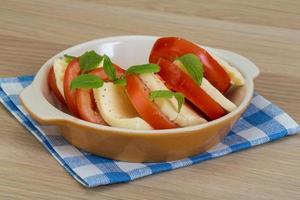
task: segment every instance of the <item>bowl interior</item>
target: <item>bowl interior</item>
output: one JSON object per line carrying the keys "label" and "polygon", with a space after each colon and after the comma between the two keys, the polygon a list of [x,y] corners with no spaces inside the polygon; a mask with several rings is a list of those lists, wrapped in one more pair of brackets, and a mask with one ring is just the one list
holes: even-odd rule
{"label": "bowl interior", "polygon": [[[61,110],[67,113],[67,109],[58,102],[51,94],[48,87],[47,80],[47,75],[49,70],[52,65],[55,58],[61,57],[65,54],[71,54],[69,55],[79,56],[85,52],[89,50],[94,50],[101,55],[106,54],[111,57],[112,61],[120,66],[125,69],[132,65],[148,63],[148,58],[152,47],[157,38],[153,36],[127,36],[123,37],[117,37],[100,39],[80,44],[65,50],[55,56],[46,62],[39,73],[43,74],[37,74],[41,77],[40,84],[43,95],[48,101],[51,104],[57,107]],[[246,80],[246,85],[238,88],[231,88],[231,89],[226,96],[238,106],[243,102],[247,93],[252,92],[248,85],[251,82],[252,85],[252,78],[239,66],[233,64],[230,59],[226,59],[226,55],[222,57],[239,70],[244,76]]]}

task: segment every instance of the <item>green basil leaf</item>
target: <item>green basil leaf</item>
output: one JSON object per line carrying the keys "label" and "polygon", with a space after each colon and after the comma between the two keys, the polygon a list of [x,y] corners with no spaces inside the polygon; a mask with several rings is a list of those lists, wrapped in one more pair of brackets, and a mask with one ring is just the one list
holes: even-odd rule
{"label": "green basil leaf", "polygon": [[196,82],[200,85],[201,85],[203,77],[203,65],[198,57],[193,54],[186,54],[176,59],[179,60],[181,62],[187,71]]}
{"label": "green basil leaf", "polygon": [[178,103],[178,111],[179,113],[181,109],[183,104],[185,103],[185,98],[183,94],[178,92],[176,93],[174,93],[174,97],[175,97]]}
{"label": "green basil leaf", "polygon": [[114,84],[124,86],[127,84],[126,79],[124,75],[121,75],[120,77],[115,80],[114,79]]}
{"label": "green basil leaf", "polygon": [[150,63],[150,64],[137,65],[129,67],[126,71],[127,74],[138,74],[151,73],[155,73],[160,71],[160,67],[156,64],[154,64]]}
{"label": "green basil leaf", "polygon": [[102,59],[103,58],[99,55],[93,50],[92,51],[88,51],[84,53],[84,54],[80,56],[79,61],[80,67],[83,72],[89,71],[94,69],[98,67]]}
{"label": "green basil leaf", "polygon": [[154,91],[151,91],[149,95],[150,99],[150,100],[154,101],[157,98],[170,98],[175,97],[177,101],[178,105],[178,111],[179,113],[181,109],[183,104],[184,104],[185,100],[185,98],[183,94],[178,92],[174,92],[167,90],[158,90]]}
{"label": "green basil leaf", "polygon": [[115,68],[112,63],[110,59],[107,55],[104,55],[103,58],[104,59],[103,62],[103,68],[106,74],[111,81],[115,81],[117,77],[116,76],[116,72]]}
{"label": "green basil leaf", "polygon": [[68,63],[70,63],[72,60],[76,58],[76,57],[66,54],[64,54],[65,61]]}
{"label": "green basil leaf", "polygon": [[72,80],[71,85],[71,90],[73,90],[77,88],[98,88],[103,86],[104,81],[97,76],[90,74],[81,74]]}

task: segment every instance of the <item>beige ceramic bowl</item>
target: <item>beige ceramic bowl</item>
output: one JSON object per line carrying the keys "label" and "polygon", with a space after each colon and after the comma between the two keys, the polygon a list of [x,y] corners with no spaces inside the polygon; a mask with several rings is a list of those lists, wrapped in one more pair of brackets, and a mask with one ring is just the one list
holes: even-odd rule
{"label": "beige ceramic bowl", "polygon": [[228,96],[231,100],[237,104],[238,108],[232,112],[218,119],[205,124],[182,128],[163,130],[132,130],[105,126],[95,124],[81,120],[59,110],[54,104],[53,98],[50,94],[47,82],[47,74],[55,58],[60,57],[67,53],[73,55],[78,56],[88,50],[95,50],[101,54],[106,54],[110,56],[114,62],[125,68],[131,65],[138,64],[147,63],[150,51],[157,37],[151,36],[121,36],[95,40],[74,46],[58,54],[46,62],[38,72],[32,84],[23,90],[20,96],[21,101],[26,109],[35,120],[42,124],[48,124],[58,126],[62,134],[70,143],[79,148],[97,155],[119,160],[137,162],[154,162],[174,160],[201,153],[216,144],[225,136],[247,107],[253,95],[253,79],[258,76],[259,71],[253,63],[244,57],[232,52],[206,47],[220,57],[226,60],[238,69],[242,73],[247,83],[242,87],[234,90]]}

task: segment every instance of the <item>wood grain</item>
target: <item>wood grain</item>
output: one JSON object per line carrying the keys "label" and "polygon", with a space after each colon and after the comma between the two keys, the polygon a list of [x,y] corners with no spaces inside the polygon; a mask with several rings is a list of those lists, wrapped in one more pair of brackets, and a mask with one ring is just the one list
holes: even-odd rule
{"label": "wood grain", "polygon": [[[300,67],[299,63],[300,53],[300,1],[293,0],[239,1],[235,0],[191,1],[182,0],[162,1],[95,0],[84,1],[80,0],[54,0],[50,1],[42,0],[19,1],[15,0],[1,0],[0,5],[0,77],[34,74],[49,57],[70,46],[84,41],[107,36],[133,34],[158,35],[178,35],[205,45],[232,50],[249,58],[259,66],[262,72],[256,83],[256,90],[261,94],[280,106],[300,123]],[[31,135],[1,106],[0,110],[1,132],[0,149],[0,199],[201,199],[297,199],[300,195],[300,135],[294,136],[269,144],[186,168],[137,180],[130,183],[86,189],[73,180],[46,151],[36,139]]]}

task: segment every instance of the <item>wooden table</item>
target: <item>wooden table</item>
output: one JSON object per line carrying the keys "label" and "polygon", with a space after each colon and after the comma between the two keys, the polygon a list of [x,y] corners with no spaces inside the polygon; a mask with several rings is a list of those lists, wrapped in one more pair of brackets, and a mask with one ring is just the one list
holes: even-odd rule
{"label": "wooden table", "polygon": [[[300,123],[300,114],[300,1],[295,0],[245,1],[234,0],[194,1],[179,0],[165,1],[156,0],[152,2],[146,0],[138,1],[120,0],[114,1],[78,0],[74,1],[68,0],[34,0],[28,1],[0,0],[0,77],[35,74],[41,65],[50,57],[60,51],[75,44],[92,39],[116,35],[138,34],[180,36],[205,45],[232,50],[249,58],[259,66],[262,72],[256,83],[256,91],[280,106]],[[296,199],[300,197],[300,135],[295,136],[255,148],[189,167],[141,179],[130,183],[87,189],[78,184],[46,151],[37,140],[0,105],[1,136],[0,145],[0,199],[163,199]]]}

